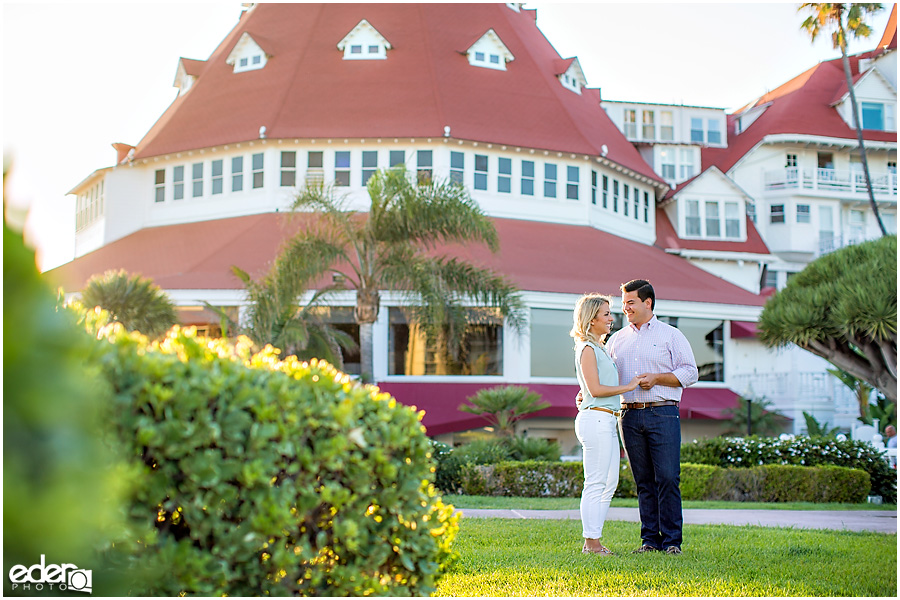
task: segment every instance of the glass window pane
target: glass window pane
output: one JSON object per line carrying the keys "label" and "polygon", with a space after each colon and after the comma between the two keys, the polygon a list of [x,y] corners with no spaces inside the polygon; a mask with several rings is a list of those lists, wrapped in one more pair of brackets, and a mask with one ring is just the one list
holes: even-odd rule
{"label": "glass window pane", "polygon": [[311,151],[308,155],[308,168],[323,168],[323,151]]}

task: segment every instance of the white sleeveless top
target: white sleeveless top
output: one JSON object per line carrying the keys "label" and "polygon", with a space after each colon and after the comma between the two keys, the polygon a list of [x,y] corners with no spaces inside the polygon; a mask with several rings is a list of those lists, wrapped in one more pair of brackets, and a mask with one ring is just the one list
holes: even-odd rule
{"label": "white sleeveless top", "polygon": [[607,353],[605,348],[588,341],[576,341],[575,354],[575,366],[577,379],[580,386],[583,400],[578,410],[584,410],[594,407],[601,407],[613,410],[619,410],[621,405],[620,395],[600,398],[593,397],[588,390],[581,368],[581,355],[585,348],[589,346],[593,349],[595,355],[600,384],[608,386],[619,386],[618,371],[614,363]]}

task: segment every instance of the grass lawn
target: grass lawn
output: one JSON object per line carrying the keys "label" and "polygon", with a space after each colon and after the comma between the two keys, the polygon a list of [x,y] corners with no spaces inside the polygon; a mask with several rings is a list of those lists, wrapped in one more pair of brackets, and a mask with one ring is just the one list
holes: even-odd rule
{"label": "grass lawn", "polygon": [[638,528],[634,523],[606,522],[602,541],[618,555],[611,557],[581,554],[581,522],[574,520],[469,519],[460,520],[460,532],[454,545],[461,558],[441,580],[436,595],[462,597],[507,596],[763,596],[897,596],[897,536],[887,534],[768,528],[752,526],[684,525],[684,555],[674,557],[660,553],[634,555],[629,552],[639,545]]}
{"label": "grass lawn", "polygon": [[[452,495],[447,494],[443,496],[443,502],[453,505],[457,508],[488,509],[536,509],[555,510],[578,509],[580,498],[537,498]],[[683,508],[728,509],[830,510],[880,510],[897,512],[897,505],[821,503],[795,502],[791,503],[766,503],[715,501],[683,501]],[[637,507],[637,499],[614,498],[612,502],[612,507]]]}

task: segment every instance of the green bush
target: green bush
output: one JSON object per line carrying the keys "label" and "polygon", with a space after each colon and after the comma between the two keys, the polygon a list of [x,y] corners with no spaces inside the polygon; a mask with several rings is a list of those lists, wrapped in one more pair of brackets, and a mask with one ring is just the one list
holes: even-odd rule
{"label": "green bush", "polygon": [[512,438],[507,438],[505,442],[509,450],[509,455],[512,460],[526,461],[530,460],[555,462],[560,460],[561,454],[561,450],[558,442],[549,440],[542,438],[517,436]]}
{"label": "green bush", "polygon": [[682,500],[700,500],[708,497],[715,482],[715,478],[718,468],[708,465],[685,463],[681,463],[681,470],[680,485]]}
{"label": "green bush", "polygon": [[449,444],[432,440],[432,455],[435,462],[435,487],[445,493],[459,493],[460,487],[461,468],[463,464],[460,457]]}
{"label": "green bush", "polygon": [[[466,464],[461,467],[460,488],[463,494],[472,495],[535,497],[580,497],[584,481],[583,466],[582,462],[538,461],[503,461],[492,465],[482,465]],[[623,461],[620,473],[619,483],[615,497],[636,497],[634,481],[627,463]]]}
{"label": "green bush", "polygon": [[843,442],[825,438],[798,437],[786,440],[753,436],[748,438],[730,438],[718,437],[682,444],[681,457],[683,462],[713,465],[724,467],[748,467],[773,464],[811,466],[828,465],[859,469],[868,472],[871,482],[871,493],[881,495],[886,503],[897,503],[897,471],[891,468],[880,452],[868,443],[849,440]]}
{"label": "green bush", "polygon": [[[463,487],[463,474],[461,469],[465,465],[489,465],[511,460],[518,461],[531,460],[558,461],[561,453],[558,443],[541,438],[532,438],[517,436],[473,441],[455,449],[448,445],[440,442],[432,441],[434,457],[436,461],[436,470],[435,487],[447,493],[458,493]],[[474,484],[472,479],[473,475],[469,473],[467,477],[470,486]]]}
{"label": "green bush", "polygon": [[[93,344],[68,311],[57,311],[57,297],[38,274],[34,252],[26,248],[20,234],[3,225],[3,542],[4,574],[17,564],[27,567],[40,563],[45,554],[45,565],[69,563],[93,571],[93,587],[96,594],[117,596],[128,592],[127,582],[136,574],[106,568],[113,558],[112,543],[128,535],[122,512],[131,478],[122,457],[104,443],[102,432],[108,418],[104,410],[111,392],[96,376],[96,369],[86,359]],[[41,595],[36,589],[12,588],[9,577],[4,578],[4,594]],[[46,585],[43,594],[66,594]]]}
{"label": "green bush", "polygon": [[163,342],[150,344],[142,335],[128,334],[118,324],[101,331],[102,371],[114,389],[115,420],[120,441],[145,471],[132,501],[131,517],[155,525],[133,560],[167,565],[153,584],[136,592],[141,595],[407,595],[431,593],[452,557],[450,545],[459,527],[451,507],[443,505],[432,485],[431,447],[416,412],[370,387],[360,387],[325,362],[300,363],[294,356],[281,361],[271,346],[251,357],[249,338],[240,338],[234,347],[221,340],[202,339],[176,327]]}

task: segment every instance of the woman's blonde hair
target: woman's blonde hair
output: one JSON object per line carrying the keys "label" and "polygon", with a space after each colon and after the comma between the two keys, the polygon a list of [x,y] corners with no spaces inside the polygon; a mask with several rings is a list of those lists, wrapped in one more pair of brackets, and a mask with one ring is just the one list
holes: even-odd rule
{"label": "woman's blonde hair", "polygon": [[573,327],[569,335],[579,341],[588,341],[600,345],[604,342],[590,331],[591,322],[597,315],[605,304],[611,304],[611,297],[607,295],[597,294],[586,294],[577,300],[573,315]]}

